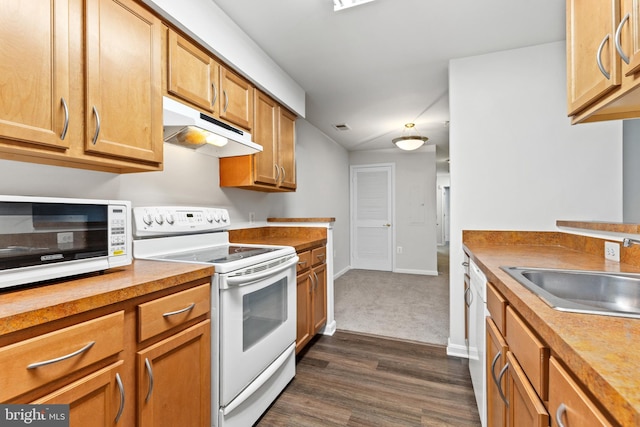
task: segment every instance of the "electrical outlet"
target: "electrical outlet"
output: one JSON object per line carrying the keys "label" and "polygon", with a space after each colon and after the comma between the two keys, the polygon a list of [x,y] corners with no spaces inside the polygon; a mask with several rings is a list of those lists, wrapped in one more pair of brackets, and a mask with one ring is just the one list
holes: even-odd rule
{"label": "electrical outlet", "polygon": [[254,223],[255,221],[255,213],[253,212],[249,212],[249,221],[250,223]]}
{"label": "electrical outlet", "polygon": [[605,241],[605,253],[604,255],[606,259],[618,262],[620,262],[620,244],[616,242],[613,242]]}
{"label": "electrical outlet", "polygon": [[403,252],[403,248],[400,246],[398,246],[397,249],[397,254],[402,254]]}

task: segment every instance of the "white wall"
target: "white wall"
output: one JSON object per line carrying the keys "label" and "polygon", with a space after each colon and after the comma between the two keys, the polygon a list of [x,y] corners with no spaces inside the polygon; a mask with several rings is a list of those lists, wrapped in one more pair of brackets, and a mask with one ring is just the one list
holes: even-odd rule
{"label": "white wall", "polygon": [[565,42],[542,45],[450,61],[450,171],[451,175],[450,312],[450,335],[448,352],[459,355],[464,349],[463,274],[462,229],[511,230],[556,230],[555,223],[557,219],[622,221],[622,123],[618,121],[571,126],[566,113]]}
{"label": "white wall", "polygon": [[403,254],[395,254],[395,264],[394,271],[406,273],[437,275],[437,254],[436,250],[437,238],[436,215],[436,179],[435,148],[429,146],[429,150],[414,152],[403,152],[397,149],[385,150],[357,151],[349,153],[349,165],[358,165],[388,163],[395,163],[395,222],[396,246],[403,246]]}
{"label": "white wall", "polygon": [[0,160],[0,194],[64,197],[118,199],[131,200],[134,206],[168,204],[223,207],[229,209],[232,222],[236,227],[249,221],[248,212],[255,212],[257,222],[264,222],[269,217],[293,216],[300,217],[336,217],[334,228],[336,255],[334,262],[336,272],[348,267],[349,240],[348,157],[347,152],[303,119],[299,119],[296,124],[296,142],[298,189],[295,193],[264,193],[239,189],[219,187],[219,159],[197,153],[189,149],[165,143],[165,166],[163,171],[121,175],[4,160]]}

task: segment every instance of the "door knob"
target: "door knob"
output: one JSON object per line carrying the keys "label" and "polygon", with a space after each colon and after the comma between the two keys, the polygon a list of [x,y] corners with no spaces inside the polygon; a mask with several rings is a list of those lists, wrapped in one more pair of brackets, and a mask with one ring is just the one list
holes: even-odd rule
{"label": "door knob", "polygon": [[389,227],[392,225],[389,223],[386,224],[384,224],[384,226]]}

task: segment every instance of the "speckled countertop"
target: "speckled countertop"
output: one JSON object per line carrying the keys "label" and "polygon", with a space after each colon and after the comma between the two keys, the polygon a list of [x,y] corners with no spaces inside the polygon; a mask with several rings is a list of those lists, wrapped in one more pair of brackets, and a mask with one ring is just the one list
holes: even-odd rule
{"label": "speckled countertop", "polygon": [[[465,249],[486,274],[488,280],[499,290],[539,336],[565,364],[577,378],[613,417],[623,426],[640,426],[640,319],[560,312],[551,308],[500,268],[506,266],[538,267],[587,270],[618,271],[640,273],[640,267],[631,263],[619,263],[605,260],[602,253],[604,240],[560,233],[510,232],[482,232],[464,231],[463,238]],[[637,264],[639,248],[622,248],[621,257]]]}
{"label": "speckled countertop", "polygon": [[140,260],[134,260],[133,265],[108,270],[103,274],[94,274],[46,285],[4,290],[0,292],[0,336],[106,306],[163,290],[189,282],[209,277],[213,274],[214,268],[200,265]]}

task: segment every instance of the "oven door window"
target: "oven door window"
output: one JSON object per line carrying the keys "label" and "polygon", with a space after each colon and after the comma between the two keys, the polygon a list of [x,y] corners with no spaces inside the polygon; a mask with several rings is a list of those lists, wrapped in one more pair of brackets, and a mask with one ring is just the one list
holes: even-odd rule
{"label": "oven door window", "polygon": [[284,277],[273,284],[259,290],[244,295],[242,304],[243,314],[243,351],[246,351],[252,347],[277,329],[286,321],[288,316],[287,309],[287,278]]}

